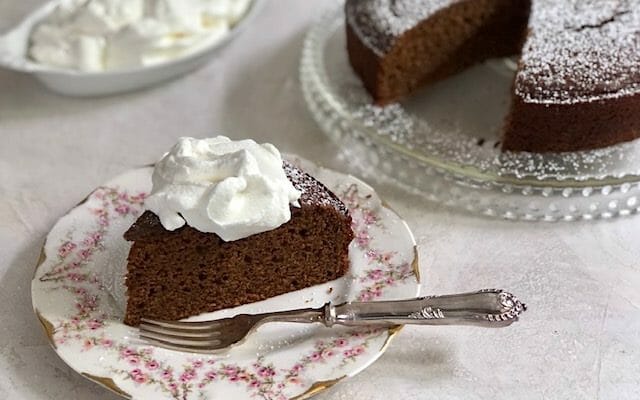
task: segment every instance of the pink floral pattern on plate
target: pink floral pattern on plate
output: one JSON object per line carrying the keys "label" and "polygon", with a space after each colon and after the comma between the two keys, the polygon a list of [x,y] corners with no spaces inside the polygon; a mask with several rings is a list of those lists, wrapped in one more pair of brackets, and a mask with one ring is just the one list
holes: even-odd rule
{"label": "pink floral pattern on plate", "polygon": [[[104,261],[114,246],[126,246],[122,234],[142,211],[146,194],[149,189],[151,168],[132,171],[95,190],[86,201],[60,220],[47,238],[45,259],[36,272],[32,287],[34,306],[40,316],[52,325],[52,340],[57,352],[77,371],[111,379],[116,387],[136,399],[150,398],[169,399],[216,399],[230,396],[271,400],[289,399],[304,393],[314,382],[329,380],[356,373],[374,361],[380,354],[391,333],[388,329],[366,330],[327,329],[322,327],[303,340],[273,351],[261,350],[238,356],[201,356],[169,351],[146,345],[135,338],[135,330],[120,323],[121,313],[111,305],[110,294],[103,283],[97,269],[109,267]],[[419,287],[411,266],[414,244],[410,233],[395,214],[380,205],[379,200],[369,187],[354,178],[316,167],[306,161],[296,160],[338,194],[350,209],[356,238],[352,247],[352,273],[355,278],[347,297],[363,301],[388,298],[415,296]]]}

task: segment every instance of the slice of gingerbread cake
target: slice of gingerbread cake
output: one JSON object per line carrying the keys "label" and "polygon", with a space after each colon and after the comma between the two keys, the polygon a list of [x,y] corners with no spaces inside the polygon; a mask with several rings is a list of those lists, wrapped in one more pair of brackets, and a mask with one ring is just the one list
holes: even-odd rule
{"label": "slice of gingerbread cake", "polygon": [[202,140],[183,138],[158,164],[154,172],[154,188],[147,202],[148,209],[125,234],[125,238],[133,243],[129,254],[126,279],[127,303],[124,323],[137,326],[142,318],[173,320],[262,300],[278,295],[334,280],[344,275],[349,269],[348,247],[352,239],[351,220],[346,206],[324,185],[292,164],[282,160],[278,151],[272,145],[259,145],[252,141],[233,142],[224,137]]}

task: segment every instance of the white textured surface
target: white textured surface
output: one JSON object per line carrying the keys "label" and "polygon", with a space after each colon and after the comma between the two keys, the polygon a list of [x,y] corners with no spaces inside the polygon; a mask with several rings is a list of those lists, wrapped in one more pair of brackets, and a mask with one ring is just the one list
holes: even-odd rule
{"label": "white textured surface", "polygon": [[[260,142],[271,141],[285,152],[297,153],[338,170],[349,170],[348,163],[340,158],[338,149],[326,141],[304,108],[296,72],[303,35],[310,21],[333,3],[272,0],[250,28],[201,71],[157,88],[132,94],[98,99],[69,99],[50,94],[29,76],[0,70],[0,306],[0,399],[113,400],[118,398],[75,374],[50,350],[31,311],[29,282],[45,234],[59,217],[98,184],[131,167],[152,162],[183,135],[203,137],[224,131],[234,138],[250,136]],[[511,290],[527,302],[530,308],[519,323],[508,329],[494,331],[468,328],[405,328],[387,352],[374,366],[317,398],[322,399],[639,399],[640,391],[640,218],[631,218],[592,223],[554,224],[509,223],[455,214],[379,182],[375,185],[380,194],[408,220],[420,244],[421,270],[425,282],[424,293],[446,293],[494,286]],[[36,5],[36,1],[0,2],[0,30],[6,30]]]}

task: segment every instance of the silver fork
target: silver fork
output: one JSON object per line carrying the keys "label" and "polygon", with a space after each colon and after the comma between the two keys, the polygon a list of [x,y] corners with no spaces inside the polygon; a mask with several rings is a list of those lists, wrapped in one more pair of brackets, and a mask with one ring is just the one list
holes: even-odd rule
{"label": "silver fork", "polygon": [[264,323],[273,322],[321,323],[328,327],[335,325],[354,326],[378,326],[408,324],[425,325],[467,325],[487,327],[505,327],[516,321],[521,313],[526,310],[526,306],[510,293],[495,289],[488,289],[476,292],[439,296],[431,296],[398,301],[354,302],[335,305],[328,303],[317,309],[310,308],[259,314],[240,314],[233,317],[211,321],[189,322],[143,319],[140,325],[140,337],[154,345],[175,350],[199,353],[212,353],[240,343],[249,334]]}

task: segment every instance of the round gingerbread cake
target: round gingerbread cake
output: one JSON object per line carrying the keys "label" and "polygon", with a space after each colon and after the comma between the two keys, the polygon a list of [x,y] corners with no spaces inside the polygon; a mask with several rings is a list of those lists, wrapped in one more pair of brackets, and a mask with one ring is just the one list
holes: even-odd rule
{"label": "round gingerbread cake", "polygon": [[635,139],[640,136],[640,0],[347,0],[345,7],[347,23],[347,46],[350,62],[377,104],[383,105],[399,100],[419,88],[452,75],[472,65],[490,58],[520,55],[513,86],[511,108],[505,120],[502,144],[503,151],[560,152],[593,149]]}

